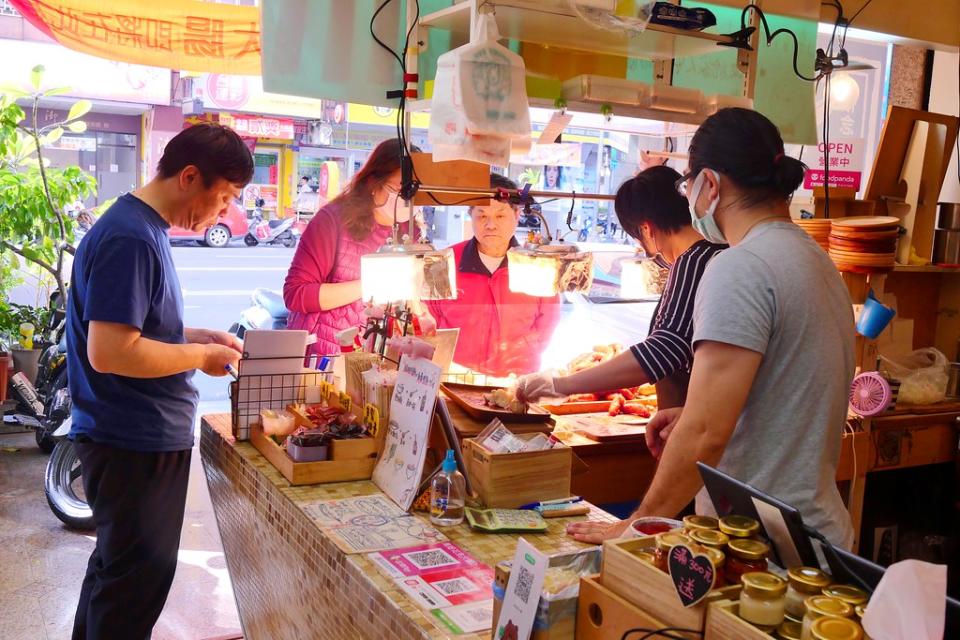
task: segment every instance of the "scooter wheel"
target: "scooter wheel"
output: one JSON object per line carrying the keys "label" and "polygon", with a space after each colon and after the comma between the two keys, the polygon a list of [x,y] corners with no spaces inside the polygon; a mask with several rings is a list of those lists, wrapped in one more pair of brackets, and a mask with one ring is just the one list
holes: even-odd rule
{"label": "scooter wheel", "polygon": [[82,472],[74,444],[69,439],[62,439],[56,446],[48,461],[45,477],[45,492],[48,503],[54,515],[64,523],[68,528],[85,531],[93,530],[95,526],[91,509],[84,496],[77,492],[82,489]]}
{"label": "scooter wheel", "polygon": [[287,248],[292,248],[296,247],[297,243],[297,239],[292,236],[282,239],[282,245]]}
{"label": "scooter wheel", "polygon": [[245,245],[252,247],[253,246],[257,246],[259,243],[255,237],[248,233],[244,238]]}

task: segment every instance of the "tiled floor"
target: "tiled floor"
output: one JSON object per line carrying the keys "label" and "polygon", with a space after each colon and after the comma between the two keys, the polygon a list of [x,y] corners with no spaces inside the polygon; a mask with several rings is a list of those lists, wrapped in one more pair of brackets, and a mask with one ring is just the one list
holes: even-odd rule
{"label": "tiled floor", "polygon": [[[48,508],[43,491],[43,475],[47,458],[37,447],[32,433],[0,435],[0,635],[5,640],[60,640],[69,638],[77,599],[87,560],[94,544],[94,537],[66,530]],[[178,569],[170,595],[153,635],[154,640],[196,640],[239,633],[240,625],[198,450],[194,449]]]}

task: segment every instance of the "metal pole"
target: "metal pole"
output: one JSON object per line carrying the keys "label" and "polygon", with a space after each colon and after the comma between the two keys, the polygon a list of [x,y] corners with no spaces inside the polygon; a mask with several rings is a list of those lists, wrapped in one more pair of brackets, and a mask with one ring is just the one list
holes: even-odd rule
{"label": "metal pole", "polygon": [[[494,198],[498,192],[505,192],[511,195],[520,194],[520,190],[504,189],[498,190],[449,186],[419,185],[418,192],[437,194],[461,195]],[[564,199],[599,200],[612,201],[616,199],[616,194],[584,193],[574,192],[540,191],[531,190],[527,194],[532,197]]]}

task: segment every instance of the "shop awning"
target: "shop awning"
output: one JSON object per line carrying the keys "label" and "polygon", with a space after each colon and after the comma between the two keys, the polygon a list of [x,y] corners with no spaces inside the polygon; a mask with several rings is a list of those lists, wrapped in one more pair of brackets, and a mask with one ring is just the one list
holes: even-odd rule
{"label": "shop awning", "polygon": [[40,0],[9,0],[26,20],[59,43],[71,49],[114,60],[145,65],[199,72],[214,72],[241,75],[257,75],[261,74],[260,20],[259,9],[255,7],[230,5],[196,0],[164,0],[160,2],[143,2],[139,0],[58,0],[51,2]]}

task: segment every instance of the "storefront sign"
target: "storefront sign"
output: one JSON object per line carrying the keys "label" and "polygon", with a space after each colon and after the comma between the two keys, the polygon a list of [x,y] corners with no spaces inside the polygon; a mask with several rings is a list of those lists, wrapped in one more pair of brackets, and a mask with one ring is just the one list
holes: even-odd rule
{"label": "storefront sign", "polygon": [[194,83],[194,97],[201,99],[205,107],[212,110],[240,111],[265,115],[273,115],[324,121],[339,124],[345,121],[348,111],[346,103],[329,100],[314,99],[267,92],[263,89],[262,78],[255,76],[247,76],[220,74],[213,73],[202,76]]}
{"label": "storefront sign", "polygon": [[[161,2],[143,2],[139,0],[112,0],[108,3],[98,0],[9,0],[16,10],[30,23],[58,43],[74,50],[109,59],[164,68],[203,72],[213,71],[240,74],[259,75],[261,71],[259,7],[242,6],[197,0],[165,0]],[[18,47],[26,43],[14,41]]]}
{"label": "storefront sign", "polygon": [[294,123],[293,119],[262,117],[227,114],[220,114],[219,119],[220,123],[230,127],[243,137],[279,139],[294,140]]}
{"label": "storefront sign", "polygon": [[44,65],[43,85],[44,89],[66,87],[70,89],[68,95],[79,98],[100,99],[159,105],[169,105],[171,96],[171,70],[112,61],[90,55],[75,52],[53,44],[16,40],[0,40],[0,57],[4,62],[4,79],[11,85],[29,92],[34,91],[30,80],[32,68],[37,65]]}
{"label": "storefront sign", "polygon": [[96,141],[95,137],[65,136],[60,138],[57,142],[51,145],[51,148],[64,150],[92,152],[96,151]]}
{"label": "storefront sign", "polygon": [[849,188],[859,191],[861,185],[865,147],[864,138],[838,138],[825,145],[821,142],[818,146],[816,160],[806,161],[812,167],[806,171],[803,185],[805,189],[824,186],[825,164],[824,152],[826,147],[829,163],[829,182],[831,187]]}

